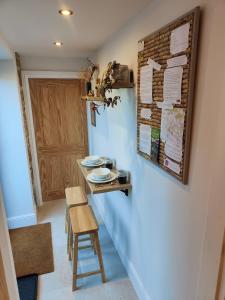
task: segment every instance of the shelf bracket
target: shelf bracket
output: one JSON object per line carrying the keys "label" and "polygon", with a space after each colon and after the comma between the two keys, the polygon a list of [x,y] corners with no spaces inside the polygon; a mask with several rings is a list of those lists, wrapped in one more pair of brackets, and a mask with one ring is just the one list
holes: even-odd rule
{"label": "shelf bracket", "polygon": [[126,189],[122,190],[119,191],[123,192],[127,197],[129,192],[128,190],[129,189]]}

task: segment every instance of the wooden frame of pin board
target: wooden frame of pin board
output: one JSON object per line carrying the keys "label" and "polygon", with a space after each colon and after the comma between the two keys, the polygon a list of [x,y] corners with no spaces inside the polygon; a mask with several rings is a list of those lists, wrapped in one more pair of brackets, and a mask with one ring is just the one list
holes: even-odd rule
{"label": "wooden frame of pin board", "polygon": [[[150,160],[183,183],[187,185],[188,179],[190,152],[191,134],[192,116],[194,97],[194,92],[195,78],[197,59],[197,51],[200,11],[200,6],[196,8],[143,39],[139,40],[139,46],[141,45],[141,50],[139,47],[138,57],[138,81],[137,94],[138,98],[137,113],[137,153]],[[183,111],[183,131],[181,144],[182,148],[178,161],[168,156],[170,144],[166,145],[167,141],[161,138],[161,127],[162,111],[167,112],[166,108],[173,112]],[[173,104],[165,101],[164,85],[165,77],[165,71],[168,67],[168,59],[174,58],[187,56],[186,64],[181,65],[182,69],[182,74],[180,78],[180,99],[179,103]],[[148,65],[150,62],[157,65],[152,70],[152,103],[143,103],[141,93],[141,68]],[[185,27],[190,23],[188,32],[187,47],[184,51],[173,54],[176,44],[176,39],[174,47],[174,36],[173,39],[173,50],[171,50],[171,36],[172,32],[177,32],[179,38],[179,32],[175,31],[178,28]],[[140,124],[146,125],[150,125],[151,131],[151,141],[149,154],[143,152],[140,142]],[[148,120],[144,118],[142,113],[146,108],[150,109],[151,115]],[[181,62],[177,61],[178,66],[176,66],[176,60],[172,60],[177,68]],[[171,90],[174,85],[168,82],[168,86]],[[181,47],[178,40],[177,51]],[[156,67],[160,64],[160,70]],[[165,97],[174,97],[168,95]],[[158,107],[164,107],[163,109]]]}

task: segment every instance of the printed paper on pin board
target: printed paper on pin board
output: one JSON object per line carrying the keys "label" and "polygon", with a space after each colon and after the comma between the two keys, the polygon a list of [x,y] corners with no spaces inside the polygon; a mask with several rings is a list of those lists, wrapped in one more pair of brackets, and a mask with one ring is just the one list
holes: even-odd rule
{"label": "printed paper on pin board", "polygon": [[139,41],[138,44],[138,52],[145,50],[144,49],[144,41]]}
{"label": "printed paper on pin board", "polygon": [[165,166],[173,171],[177,174],[180,174],[181,168],[180,170],[180,165],[167,158],[164,160],[164,166]]}
{"label": "printed paper on pin board", "polygon": [[179,67],[169,68],[166,69],[164,73],[164,80],[163,93],[164,101],[170,104],[180,104],[181,102],[181,93],[182,83],[183,69],[180,65]]}
{"label": "printed paper on pin board", "polygon": [[168,68],[179,66],[186,65],[187,63],[187,57],[186,55],[182,55],[180,56],[176,56],[178,57],[171,58],[167,60],[167,64]]}
{"label": "printed paper on pin board", "polygon": [[151,116],[152,112],[150,108],[141,108],[140,115],[140,117],[144,119],[149,120],[151,119]]}
{"label": "printed paper on pin board", "polygon": [[166,155],[171,158],[178,162],[181,162],[182,158],[183,141],[184,125],[185,113],[183,109],[181,108],[176,108],[172,109],[163,109],[162,111],[161,122],[161,133],[160,137],[161,139],[165,144],[165,148],[164,150]]}
{"label": "printed paper on pin board", "polygon": [[170,49],[170,53],[174,55],[175,54],[184,51],[188,48],[189,40],[189,34],[190,24],[188,23],[185,24],[175,29],[171,32]]}
{"label": "printed paper on pin board", "polygon": [[140,124],[139,141],[139,150],[144,153],[148,155],[150,155],[151,151],[151,126],[149,125],[144,124]]}
{"label": "printed paper on pin board", "polygon": [[153,69],[157,70],[158,72],[161,68],[161,65],[156,62],[150,58],[148,60],[148,65],[141,67],[140,74],[140,98],[142,103],[144,103],[151,104],[153,100],[152,97],[152,92],[153,74]]}
{"label": "printed paper on pin board", "polygon": [[156,102],[157,107],[161,109],[173,109],[173,104],[171,104],[167,102],[163,101],[161,102],[157,101],[159,102]]}
{"label": "printed paper on pin board", "polygon": [[147,65],[142,67],[141,66],[140,75],[140,98],[142,103],[151,104],[152,102],[152,84],[153,70],[151,66]]}
{"label": "printed paper on pin board", "polygon": [[148,60],[148,65],[152,66],[152,68],[158,71],[160,71],[161,67],[161,65],[152,59],[150,57]]}

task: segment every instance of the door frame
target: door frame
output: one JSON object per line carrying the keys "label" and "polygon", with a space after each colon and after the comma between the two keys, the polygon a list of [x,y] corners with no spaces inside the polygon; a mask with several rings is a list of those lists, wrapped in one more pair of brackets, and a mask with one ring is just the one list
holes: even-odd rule
{"label": "door frame", "polygon": [[34,177],[34,187],[35,195],[37,206],[42,206],[43,204],[41,185],[40,175],[39,170],[37,150],[33,118],[30,93],[29,82],[29,78],[40,78],[45,79],[49,78],[54,79],[85,79],[86,72],[66,72],[44,71],[22,71],[22,78],[24,93],[25,103],[25,107],[27,118],[28,127],[31,151],[32,159],[32,165]]}

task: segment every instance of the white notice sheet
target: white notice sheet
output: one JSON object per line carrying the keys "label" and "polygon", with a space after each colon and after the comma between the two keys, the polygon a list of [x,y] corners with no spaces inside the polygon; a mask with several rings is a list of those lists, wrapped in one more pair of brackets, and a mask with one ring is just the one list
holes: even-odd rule
{"label": "white notice sheet", "polygon": [[187,63],[187,57],[186,55],[182,55],[180,56],[176,56],[178,57],[171,58],[167,60],[167,64],[168,68],[177,66],[186,65]]}
{"label": "white notice sheet", "polygon": [[160,71],[161,67],[162,66],[150,58],[148,60],[148,65],[152,66],[152,68],[158,71]]}
{"label": "white notice sheet", "polygon": [[189,34],[190,24],[188,23],[185,24],[175,29],[171,32],[170,49],[171,54],[175,54],[186,50],[188,48],[189,40]]}
{"label": "white notice sheet", "polygon": [[173,104],[177,104],[181,103],[181,91],[182,83],[183,69],[180,65],[179,67],[169,68],[166,69],[164,73],[164,82],[163,93],[164,101],[167,103]]}
{"label": "white notice sheet", "polygon": [[181,163],[182,157],[183,139],[184,125],[185,111],[181,108],[175,108],[173,109],[163,109],[162,111],[161,124],[161,136],[160,134],[161,139],[165,144],[165,154],[169,157]]}
{"label": "white notice sheet", "polygon": [[157,101],[159,102],[156,102],[157,107],[161,109],[173,109],[173,104],[171,104],[167,102],[163,101],[161,102]]}
{"label": "white notice sheet", "polygon": [[169,157],[173,159],[178,162],[181,162],[182,158],[182,147],[176,146],[171,143],[167,142],[166,141],[164,152],[165,150],[165,154]]}
{"label": "white notice sheet", "polygon": [[141,118],[149,120],[151,119],[151,115],[152,113],[151,109],[147,108],[141,108],[141,110],[140,114]]}
{"label": "white notice sheet", "polygon": [[169,123],[168,121],[169,119],[169,114],[171,113],[172,109],[162,109],[161,121],[161,125],[160,138],[164,143],[166,142],[167,138]]}
{"label": "white notice sheet", "polygon": [[146,155],[150,155],[151,149],[151,126],[149,125],[144,124],[140,124],[139,141],[139,150],[142,152],[148,154]]}
{"label": "white notice sheet", "polygon": [[148,104],[152,103],[152,84],[153,74],[153,70],[152,66],[148,65],[146,66],[141,67],[140,74],[140,94],[141,102],[144,103],[148,103]]}
{"label": "white notice sheet", "polygon": [[148,65],[141,67],[140,72],[140,94],[141,102],[144,103],[148,103],[148,104],[152,103],[152,91],[153,73],[153,69],[157,70],[158,72],[161,68],[161,65],[156,62],[150,58],[148,60]]}
{"label": "white notice sheet", "polygon": [[139,41],[138,44],[138,52],[145,50],[144,49],[144,41]]}
{"label": "white notice sheet", "polygon": [[164,160],[164,165],[168,168],[175,172],[176,174],[180,174],[180,165],[167,158]]}

